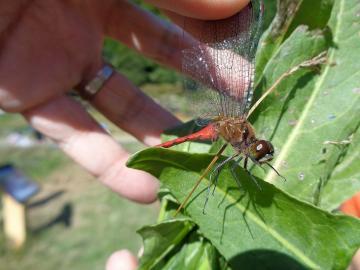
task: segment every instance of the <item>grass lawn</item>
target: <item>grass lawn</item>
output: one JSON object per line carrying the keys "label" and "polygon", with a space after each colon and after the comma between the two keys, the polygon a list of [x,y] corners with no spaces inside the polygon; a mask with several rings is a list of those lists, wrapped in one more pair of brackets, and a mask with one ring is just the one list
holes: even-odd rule
{"label": "grass lawn", "polygon": [[[62,154],[59,150],[50,144],[46,144],[25,149],[6,146],[2,144],[0,148],[0,164],[11,162],[41,184],[41,192],[33,198],[28,209],[29,237],[26,246],[20,252],[13,252],[6,247],[3,232],[0,232],[0,270],[31,269],[103,269],[107,257],[117,249],[128,248],[136,254],[141,245],[141,240],[135,230],[146,224],[150,224],[156,221],[158,209],[158,204],[143,206],[124,200],[101,185],[92,177]],[[1,115],[0,120],[1,131],[0,138],[4,139],[12,130],[26,130],[26,123],[21,117],[14,115]],[[117,131],[114,137],[132,152],[143,147],[127,134]],[[2,221],[0,217],[0,226]]]}

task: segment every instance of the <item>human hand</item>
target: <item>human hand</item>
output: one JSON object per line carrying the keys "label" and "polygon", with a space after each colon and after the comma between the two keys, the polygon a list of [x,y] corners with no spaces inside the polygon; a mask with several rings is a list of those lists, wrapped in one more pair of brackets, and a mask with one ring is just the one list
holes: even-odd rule
{"label": "human hand", "polygon": [[[0,1],[1,19],[0,30],[0,106],[4,111],[22,113],[35,128],[55,141],[61,149],[106,185],[123,196],[132,200],[145,203],[153,201],[156,197],[157,181],[151,176],[142,172],[126,168],[125,163],[129,154],[111,138],[88,114],[79,103],[66,96],[66,92],[80,84],[88,82],[102,66],[101,52],[104,35],[119,37],[123,42],[132,47],[141,44],[141,52],[163,62],[170,57],[169,52],[174,50],[170,39],[167,44],[160,40],[159,33],[171,35],[172,30],[159,20],[124,1],[55,1],[39,0],[35,1]],[[97,96],[92,100],[92,104],[101,112],[121,128],[130,133],[146,144],[151,145],[158,143],[160,131],[177,123],[177,119],[160,107],[133,85],[122,74],[115,74]],[[137,36],[139,44],[132,42]],[[173,59],[170,65],[176,66]]]}
{"label": "human hand", "polygon": [[[145,55],[180,71],[181,63],[181,51],[178,41],[182,34],[177,27],[161,20],[125,1],[116,0],[96,1],[18,0],[14,1],[0,1],[0,108],[8,112],[20,113],[30,122],[33,127],[55,141],[62,150],[107,186],[126,198],[143,203],[151,202],[156,199],[157,181],[147,173],[126,168],[125,163],[129,154],[110,137],[86,111],[81,105],[66,95],[69,90],[88,83],[103,65],[101,53],[104,36],[110,36]],[[145,95],[120,73],[116,73],[109,80],[100,92],[91,100],[91,104],[109,119],[122,129],[128,132],[147,145],[159,144],[159,135],[165,129],[176,124],[178,120]],[[182,20],[183,16],[201,19],[214,19],[230,16],[247,4],[248,0],[231,0],[218,2],[208,1],[153,0],[148,1],[165,10],[176,20]]]}
{"label": "human hand", "polygon": [[[182,34],[177,27],[161,20],[125,1],[112,0],[102,1],[19,1],[0,1],[1,22],[0,28],[0,107],[7,112],[22,113],[36,129],[54,140],[71,157],[113,190],[130,199],[141,202],[149,202],[155,199],[156,182],[150,175],[126,168],[124,164],[128,155],[87,113],[79,104],[65,95],[67,91],[92,79],[103,64],[101,53],[104,36],[108,35],[147,56],[176,69],[181,69],[181,55],[178,41]],[[146,96],[122,75],[118,73],[113,76],[91,103],[103,114],[121,128],[148,145],[158,144],[161,131],[179,122],[178,120]],[[204,19],[214,19],[229,16],[247,4],[248,0],[228,1],[218,4],[208,0],[199,1],[167,1],[154,0],[148,1],[165,10],[178,20],[186,16]]]}

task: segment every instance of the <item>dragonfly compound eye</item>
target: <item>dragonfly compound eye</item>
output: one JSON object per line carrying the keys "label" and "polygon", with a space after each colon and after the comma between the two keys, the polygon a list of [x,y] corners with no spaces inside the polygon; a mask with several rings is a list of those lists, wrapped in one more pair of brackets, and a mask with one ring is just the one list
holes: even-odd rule
{"label": "dragonfly compound eye", "polygon": [[269,161],[273,159],[274,149],[271,143],[267,141],[263,140],[259,140],[254,143],[251,151],[254,159],[260,163],[263,163]]}

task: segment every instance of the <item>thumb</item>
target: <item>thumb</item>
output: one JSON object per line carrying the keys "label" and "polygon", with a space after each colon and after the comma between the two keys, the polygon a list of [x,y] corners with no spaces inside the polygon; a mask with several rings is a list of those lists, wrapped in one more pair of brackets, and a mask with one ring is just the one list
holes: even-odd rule
{"label": "thumb", "polygon": [[113,253],[108,259],[106,263],[106,270],[136,270],[137,268],[138,263],[137,259],[130,251],[126,250],[121,250]]}

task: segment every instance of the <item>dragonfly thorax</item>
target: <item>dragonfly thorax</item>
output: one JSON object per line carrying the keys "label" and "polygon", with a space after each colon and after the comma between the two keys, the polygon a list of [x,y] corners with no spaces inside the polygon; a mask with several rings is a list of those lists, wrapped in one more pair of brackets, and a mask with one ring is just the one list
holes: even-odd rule
{"label": "dragonfly thorax", "polygon": [[272,144],[268,141],[262,140],[258,140],[255,135],[255,131],[251,124],[247,120],[243,118],[217,118],[215,124],[218,134],[231,144],[236,151],[243,154],[251,159],[256,162],[261,163],[259,164],[269,161],[273,158],[274,150]]}
{"label": "dragonfly thorax", "polygon": [[217,130],[218,134],[222,137],[228,142],[236,149],[240,147],[240,148],[248,146],[256,140],[254,128],[252,126],[246,119],[242,118],[220,118],[216,123]]}

